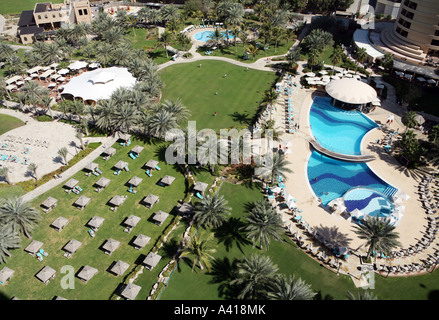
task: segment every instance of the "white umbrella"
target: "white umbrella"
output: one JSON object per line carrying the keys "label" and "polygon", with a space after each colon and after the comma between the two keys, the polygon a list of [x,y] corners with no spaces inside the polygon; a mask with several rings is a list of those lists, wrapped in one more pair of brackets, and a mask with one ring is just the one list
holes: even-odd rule
{"label": "white umbrella", "polygon": [[318,72],[320,73],[318,74],[324,75],[328,74],[328,72],[324,70],[322,70]]}
{"label": "white umbrella", "polygon": [[426,79],[422,77],[418,77],[417,80],[420,82],[425,82],[426,80]]}
{"label": "white umbrella", "polygon": [[355,208],[351,213],[350,211],[351,216],[354,217],[359,218],[364,215],[359,209]]}
{"label": "white umbrella", "polygon": [[315,77],[315,73],[311,72],[309,72],[305,74],[306,76],[311,77]]}
{"label": "white umbrella", "polygon": [[340,78],[340,76],[334,75],[330,76],[330,78],[334,80],[339,80]]}
{"label": "white umbrella", "polygon": [[64,75],[69,73],[70,71],[67,69],[62,69],[57,72],[57,73],[61,75]]}
{"label": "white umbrella", "polygon": [[431,84],[436,84],[436,81],[432,79],[428,79],[427,82]]}
{"label": "white umbrella", "polygon": [[349,73],[346,73],[344,76],[344,77],[349,78],[353,78],[353,75]]}

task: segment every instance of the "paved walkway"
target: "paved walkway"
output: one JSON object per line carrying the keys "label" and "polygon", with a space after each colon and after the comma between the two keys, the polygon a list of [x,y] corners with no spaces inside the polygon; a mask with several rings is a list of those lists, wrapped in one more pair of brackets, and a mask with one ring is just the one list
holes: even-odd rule
{"label": "paved walkway", "polygon": [[96,137],[92,138],[85,138],[91,142],[100,142],[103,144],[77,163],[61,174],[61,178],[55,178],[27,193],[21,198],[26,201],[30,201],[44,193],[49,190],[61,184],[69,179],[79,171],[83,169],[86,165],[94,160],[108,147],[112,145],[117,141],[118,137]]}

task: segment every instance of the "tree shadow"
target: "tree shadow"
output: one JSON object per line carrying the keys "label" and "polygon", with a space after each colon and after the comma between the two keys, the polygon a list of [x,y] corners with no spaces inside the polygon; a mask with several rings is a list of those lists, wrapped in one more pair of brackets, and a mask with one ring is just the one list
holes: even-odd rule
{"label": "tree shadow", "polygon": [[234,122],[239,122],[239,124],[245,124],[250,125],[251,123],[252,117],[247,113],[240,113],[236,111],[232,114],[229,114],[229,116],[231,116]]}
{"label": "tree shadow", "polygon": [[347,234],[345,234],[341,233],[337,227],[328,227],[320,225],[320,226],[315,228],[316,232],[320,234],[325,240],[331,243],[335,246],[338,247],[348,247],[352,239],[347,237]]}
{"label": "tree shadow", "polygon": [[178,239],[171,239],[165,242],[161,250],[164,252],[164,256],[168,258],[173,258],[175,254],[176,254],[179,247],[179,242],[176,240]]}
{"label": "tree shadow", "polygon": [[227,256],[222,259],[217,259],[213,261],[212,265],[212,269],[209,274],[213,278],[208,282],[211,284],[220,284],[218,288],[218,293],[219,297],[227,299],[237,299],[239,292],[238,287],[230,284],[232,280],[236,279],[237,275],[237,264],[239,260],[235,258],[231,262]]}
{"label": "tree shadow", "polygon": [[227,252],[231,249],[234,244],[236,244],[237,248],[244,254],[242,247],[251,243],[245,236],[243,231],[243,227],[246,226],[244,222],[237,218],[232,217],[219,228],[215,231],[215,236],[219,241],[219,243],[223,243]]}

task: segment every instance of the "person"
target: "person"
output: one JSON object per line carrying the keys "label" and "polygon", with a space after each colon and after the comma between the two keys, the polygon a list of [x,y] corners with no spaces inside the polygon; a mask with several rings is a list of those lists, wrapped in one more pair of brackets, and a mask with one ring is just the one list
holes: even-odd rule
{"label": "person", "polygon": [[227,74],[225,74],[224,77],[225,79],[227,76]]}
{"label": "person", "polygon": [[218,92],[216,92],[216,95],[218,95]]}
{"label": "person", "polygon": [[215,112],[214,114],[215,118],[217,116],[217,112]]}
{"label": "person", "polygon": [[201,68],[202,64],[200,63],[199,67]]}

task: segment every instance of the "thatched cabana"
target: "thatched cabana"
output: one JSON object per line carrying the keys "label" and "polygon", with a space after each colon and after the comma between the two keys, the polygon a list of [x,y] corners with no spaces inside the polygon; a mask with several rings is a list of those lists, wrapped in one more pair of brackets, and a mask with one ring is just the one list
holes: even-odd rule
{"label": "thatched cabana", "polygon": [[69,190],[73,189],[74,187],[78,185],[79,181],[75,179],[71,178],[73,179],[68,180],[64,185],[65,188]]}
{"label": "thatched cabana", "polygon": [[102,226],[105,219],[101,217],[97,216],[94,216],[87,224],[87,225],[96,229],[98,229]]}
{"label": "thatched cabana", "polygon": [[159,163],[160,162],[152,159],[150,160],[146,163],[145,164],[144,166],[151,169],[156,169],[156,167]]}
{"label": "thatched cabana", "polygon": [[138,223],[141,219],[141,218],[134,215],[130,215],[124,222],[125,225],[127,226],[125,230],[123,231],[130,233],[132,230]]}
{"label": "thatched cabana", "polygon": [[142,201],[145,205],[146,207],[151,208],[155,203],[159,202],[159,197],[155,195],[151,194],[147,195],[149,196],[144,197]]}
{"label": "thatched cabana", "polygon": [[137,145],[130,151],[130,152],[134,153],[138,155],[144,150],[144,147]]}
{"label": "thatched cabana", "polygon": [[7,267],[4,267],[0,272],[0,284],[6,284],[11,278],[15,272],[15,271]]}
{"label": "thatched cabana", "polygon": [[101,191],[106,187],[108,186],[111,180],[107,178],[102,177],[94,184],[98,187],[94,190],[97,192],[99,192]]}
{"label": "thatched cabana", "polygon": [[56,207],[58,200],[50,196],[41,204],[41,207],[43,207],[43,211],[47,213],[55,207]]}
{"label": "thatched cabana", "polygon": [[158,225],[162,225],[163,223],[169,215],[169,214],[160,210],[152,217],[152,218],[154,222]]}
{"label": "thatched cabana", "polygon": [[98,270],[95,268],[85,265],[77,275],[78,278],[85,282],[88,282],[92,277],[98,273]]}
{"label": "thatched cabana", "polygon": [[48,266],[46,266],[40,270],[35,276],[46,285],[48,284],[50,280],[55,278],[56,272],[55,270]]}
{"label": "thatched cabana", "polygon": [[207,189],[208,185],[207,183],[201,182],[196,182],[196,183],[193,188],[193,190],[198,192],[205,193],[203,192]]}
{"label": "thatched cabana", "polygon": [[59,232],[68,224],[69,220],[66,218],[60,216],[53,222],[52,222],[51,226],[56,230]]}
{"label": "thatched cabana", "polygon": [[99,165],[96,163],[92,162],[88,164],[83,168],[85,169],[92,172],[96,170],[98,167],[99,169]]}
{"label": "thatched cabana", "polygon": [[120,242],[111,238],[109,239],[108,239],[102,247],[102,248],[106,254],[110,255],[120,246]]}
{"label": "thatched cabana", "polygon": [[116,275],[116,276],[120,276],[124,274],[128,269],[129,268],[129,264],[123,261],[119,260],[111,267],[110,271]]}
{"label": "thatched cabana", "polygon": [[133,245],[135,249],[139,249],[139,250],[147,245],[151,239],[151,238],[142,234],[141,234],[136,237],[137,238],[133,241]]}
{"label": "thatched cabana", "polygon": [[121,160],[117,162],[114,166],[114,168],[119,169],[117,170],[122,170],[129,165],[128,164],[128,163],[124,161]]}
{"label": "thatched cabana", "polygon": [[75,201],[74,205],[80,209],[82,210],[88,205],[91,200],[91,199],[85,196],[81,196]]}
{"label": "thatched cabana", "polygon": [[134,187],[137,187],[143,180],[143,179],[136,176],[135,176],[129,180],[128,183],[130,185]]}
{"label": "thatched cabana", "polygon": [[134,300],[140,291],[141,289],[141,287],[132,283],[129,283],[129,284],[123,287],[123,289],[120,294],[123,297],[130,300]]}
{"label": "thatched cabana", "polygon": [[35,255],[41,248],[41,247],[45,244],[41,242],[36,240],[34,240],[23,250],[29,253],[31,255]]}
{"label": "thatched cabana", "polygon": [[81,247],[82,243],[81,242],[75,239],[71,239],[64,247],[63,250],[67,252],[63,256],[69,258]]}
{"label": "thatched cabana", "polygon": [[155,253],[151,252],[150,251],[144,260],[143,263],[147,269],[152,270],[158,264],[162,257],[159,255]]}
{"label": "thatched cabana", "polygon": [[167,186],[171,185],[172,183],[175,179],[175,177],[167,175],[165,175],[160,181],[161,184]]}
{"label": "thatched cabana", "polygon": [[184,217],[190,217],[193,213],[193,205],[192,205],[189,203],[183,203],[177,209],[179,214]]}
{"label": "thatched cabana", "polygon": [[111,209],[115,211],[117,208],[118,207],[124,203],[127,198],[127,196],[123,196],[117,195],[113,197],[112,197],[108,203],[113,207]]}

